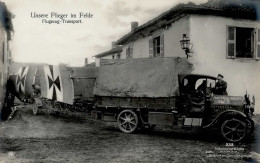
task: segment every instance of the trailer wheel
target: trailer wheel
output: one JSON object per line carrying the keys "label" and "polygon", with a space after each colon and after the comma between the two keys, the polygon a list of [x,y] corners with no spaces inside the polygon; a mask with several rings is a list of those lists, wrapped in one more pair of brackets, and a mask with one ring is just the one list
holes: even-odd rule
{"label": "trailer wheel", "polygon": [[222,136],[226,141],[231,142],[238,142],[245,138],[247,134],[247,132],[246,123],[240,120],[233,118],[231,119],[229,119],[223,122],[220,128],[220,131]]}
{"label": "trailer wheel", "polygon": [[130,110],[123,110],[123,111],[119,113],[117,120],[118,126],[121,131],[125,133],[132,133],[137,129],[138,125],[138,118],[135,112],[134,112]]}

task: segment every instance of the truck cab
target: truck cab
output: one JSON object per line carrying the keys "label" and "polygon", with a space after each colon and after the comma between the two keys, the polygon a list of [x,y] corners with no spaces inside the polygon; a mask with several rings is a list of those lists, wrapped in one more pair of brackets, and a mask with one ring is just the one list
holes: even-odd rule
{"label": "truck cab", "polygon": [[[178,74],[179,90],[179,101],[176,106],[178,113],[185,116],[184,122],[183,126],[199,126],[203,128],[217,127],[220,131],[221,134],[224,139],[231,142],[235,142],[240,141],[253,132],[254,128],[254,123],[251,119],[254,111],[254,98],[250,101],[248,95],[242,96],[229,96],[227,93],[219,94],[219,91],[216,91],[216,84],[218,80],[216,77],[204,75],[194,74]],[[197,121],[201,123],[193,124],[193,121]],[[226,90],[222,91],[225,92]]]}
{"label": "truck cab", "polygon": [[181,113],[186,114],[192,114],[187,116],[194,116],[201,117],[203,116],[202,112],[203,114],[210,105],[210,100],[211,98],[214,94],[214,88],[216,84],[217,80],[217,78],[211,76],[194,74],[180,74],[179,76],[178,74],[179,86],[179,96],[180,102],[177,108],[180,108],[177,110]]}

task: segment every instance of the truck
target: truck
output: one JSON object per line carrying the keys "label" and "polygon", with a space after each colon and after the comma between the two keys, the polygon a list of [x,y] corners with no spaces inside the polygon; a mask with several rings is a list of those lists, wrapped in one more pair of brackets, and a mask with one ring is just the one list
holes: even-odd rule
{"label": "truck", "polygon": [[155,59],[139,59],[109,64],[100,68],[98,77],[97,77],[94,89],[95,98],[93,116],[99,119],[116,121],[119,129],[125,133],[132,133],[141,128],[153,128],[157,125],[178,126],[182,128],[186,128],[217,129],[224,140],[233,143],[241,141],[245,139],[253,133],[254,129],[254,122],[252,118],[255,102],[254,97],[251,101],[248,95],[242,96],[232,96],[225,94],[217,94],[215,89],[218,78],[212,76],[192,73],[193,69],[193,65],[185,58],[159,58]]}

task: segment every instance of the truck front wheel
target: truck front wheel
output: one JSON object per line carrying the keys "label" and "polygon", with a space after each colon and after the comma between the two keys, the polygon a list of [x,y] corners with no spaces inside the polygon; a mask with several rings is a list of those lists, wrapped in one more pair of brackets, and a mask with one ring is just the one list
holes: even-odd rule
{"label": "truck front wheel", "polygon": [[121,131],[125,133],[132,133],[137,129],[138,125],[138,117],[135,112],[134,112],[130,110],[123,110],[123,111],[119,113],[117,120],[118,126]]}
{"label": "truck front wheel", "polygon": [[226,120],[221,124],[220,129],[220,131],[222,136],[226,141],[231,142],[238,142],[245,138],[247,133],[246,123],[241,120],[233,118],[231,119]]}

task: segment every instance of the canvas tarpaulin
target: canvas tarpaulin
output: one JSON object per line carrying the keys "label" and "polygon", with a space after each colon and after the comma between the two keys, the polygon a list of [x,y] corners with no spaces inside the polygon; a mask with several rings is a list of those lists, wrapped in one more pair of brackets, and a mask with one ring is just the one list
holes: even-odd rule
{"label": "canvas tarpaulin", "polygon": [[99,74],[95,84],[94,91],[94,95],[101,96],[109,96],[124,97],[128,96],[133,97],[164,97],[175,96],[178,89],[178,73],[190,73],[193,67],[191,63],[188,62],[186,58],[175,57],[177,58],[155,58],[137,59],[125,60],[122,62],[109,63],[109,65],[105,65],[100,67]]}
{"label": "canvas tarpaulin", "polygon": [[[71,79],[71,75],[70,73],[65,66],[60,66],[46,65],[39,68],[38,68],[37,72],[37,76],[39,76],[41,89],[41,97],[43,97],[51,100],[69,104],[73,104],[74,96],[74,92],[73,83]],[[36,81],[38,80],[37,78]]]}
{"label": "canvas tarpaulin", "polygon": [[72,79],[73,79],[74,89],[74,98],[79,98],[82,100],[90,100],[94,97],[93,92],[94,87],[98,73],[99,68],[97,67],[68,67],[69,70],[70,68]]}

